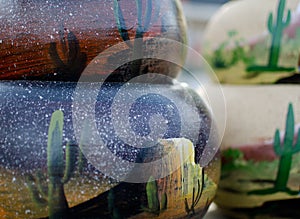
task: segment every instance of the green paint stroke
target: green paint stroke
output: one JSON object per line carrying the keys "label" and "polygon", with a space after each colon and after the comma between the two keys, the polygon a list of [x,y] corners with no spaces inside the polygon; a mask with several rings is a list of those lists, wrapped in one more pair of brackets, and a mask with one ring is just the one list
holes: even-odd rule
{"label": "green paint stroke", "polygon": [[266,66],[249,66],[246,71],[256,71],[254,72],[261,71],[271,72],[278,71],[290,71],[294,70],[294,67],[289,67],[287,68],[278,66],[278,63],[280,54],[282,38],[284,29],[287,28],[290,23],[291,19],[291,13],[290,9],[288,10],[287,15],[284,19],[284,14],[286,1],[284,0],[280,0],[278,5],[277,12],[277,16],[276,21],[274,21],[274,17],[272,11],[269,15],[267,25],[269,31],[271,35],[272,39],[269,55],[268,65]]}
{"label": "green paint stroke", "polygon": [[151,176],[148,181],[146,186],[146,190],[148,205],[148,209],[151,213],[158,214],[159,214],[160,210],[160,206],[158,194],[158,190],[157,183],[153,177]]}
{"label": "green paint stroke", "polygon": [[300,151],[300,133],[298,129],[298,135],[296,143],[294,144],[295,127],[294,122],[294,113],[292,104],[290,103],[288,108],[288,112],[286,122],[286,127],[284,139],[283,144],[281,142],[279,130],[277,128],[274,138],[274,150],[276,154],[280,157],[280,160],[277,175],[275,182],[275,188],[280,191],[285,190],[287,186],[288,181],[292,162],[292,156]]}
{"label": "green paint stroke", "polygon": [[284,28],[285,29],[290,24],[291,18],[291,13],[290,8],[287,13],[287,16],[284,20],[284,13],[286,1],[284,0],[280,0],[277,11],[277,16],[276,23],[274,23],[273,15],[272,11],[269,15],[268,20],[268,29],[271,34],[272,38],[272,42],[270,50],[269,59],[269,65],[270,67],[277,66],[279,58],[280,52],[281,42]]}
{"label": "green paint stroke", "polygon": [[167,209],[168,201],[167,194],[165,193],[164,192],[161,196],[161,200],[159,200],[158,186],[156,180],[151,176],[148,181],[146,185],[146,191],[148,206],[147,208],[143,207],[141,208],[147,212],[149,212],[153,214],[158,215],[163,211]]}
{"label": "green paint stroke", "polygon": [[298,194],[298,191],[291,191],[287,186],[289,178],[292,162],[293,155],[300,151],[300,128],[298,131],[298,135],[295,143],[295,128],[294,113],[292,104],[290,103],[288,107],[288,111],[286,121],[286,127],[285,134],[283,142],[281,142],[279,129],[277,129],[275,133],[274,139],[274,143],[273,147],[276,154],[280,159],[276,178],[274,183],[274,187],[272,188],[261,190],[257,190],[249,192],[248,194],[252,194],[263,195],[270,194],[278,192],[285,192],[291,195],[295,195]]}
{"label": "green paint stroke", "polygon": [[43,186],[43,182],[47,181],[47,180],[43,178],[42,174],[38,174],[36,178],[31,175],[27,175],[27,184],[33,200],[40,206],[48,206],[49,216],[50,219],[65,218],[68,216],[69,206],[65,195],[64,188],[64,184],[69,181],[73,172],[75,168],[77,147],[73,146],[68,143],[66,146],[65,158],[64,160],[63,142],[62,144],[63,136],[63,121],[64,117],[62,111],[58,110],[52,114],[51,120],[48,132],[47,157],[48,179],[48,186]]}

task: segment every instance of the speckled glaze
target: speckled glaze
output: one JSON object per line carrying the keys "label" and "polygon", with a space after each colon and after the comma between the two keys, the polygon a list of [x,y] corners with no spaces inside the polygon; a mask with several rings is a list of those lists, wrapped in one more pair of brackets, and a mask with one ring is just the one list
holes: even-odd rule
{"label": "speckled glaze", "polygon": [[[4,82],[0,84],[1,101],[0,122],[0,163],[2,190],[0,196],[1,218],[8,218],[81,218],[114,218],[115,210],[123,218],[178,218],[203,217],[215,194],[219,178],[220,164],[219,154],[213,151],[214,147],[206,144],[211,133],[211,116],[205,105],[196,93],[178,84],[161,85],[127,84],[127,92],[121,92],[122,83],[106,83],[100,91],[95,106],[97,131],[76,125],[76,121],[87,115],[77,108],[77,101],[89,108],[91,100],[87,97],[99,92],[94,88],[100,84],[83,84],[88,95],[83,94],[75,98],[73,94],[78,84],[67,82]],[[135,163],[147,163],[161,159],[174,145],[178,153],[166,160],[174,170],[157,179],[149,177],[149,181],[132,183],[133,180],[123,182],[105,174],[117,162],[116,157]],[[153,132],[164,124],[160,121],[166,121],[166,130],[160,139],[154,139],[156,146],[149,148],[139,148],[122,137],[118,129],[132,131],[133,137],[146,136],[147,127]],[[139,170],[135,167],[125,163],[112,173],[118,173],[125,170],[131,179],[149,172],[154,176],[158,172],[164,171],[162,166],[154,166],[150,169]],[[54,113],[58,109],[63,113],[62,144],[56,147],[51,145],[57,139],[50,130],[53,125]],[[142,92],[149,93],[136,99],[128,115],[129,128],[126,124],[127,119],[120,116],[128,104],[128,93],[133,96]],[[188,156],[179,169],[174,165],[186,155]],[[57,173],[63,169],[69,180],[62,180],[62,175]],[[112,152],[112,156],[103,154],[106,147]],[[163,117],[158,120],[150,118],[158,113]],[[120,101],[116,107],[112,101],[117,97]],[[59,156],[65,157],[63,163],[59,163]],[[80,137],[76,136],[76,132],[80,132]],[[114,115],[118,122],[116,127]],[[59,191],[53,190],[54,185]],[[153,88],[158,92],[153,94]],[[88,154],[92,149],[92,155]]]}
{"label": "speckled glaze", "polygon": [[[0,182],[0,218],[102,219],[191,218],[201,218],[206,212],[215,195],[220,173],[219,141],[210,111],[198,93],[176,80],[177,75],[182,68],[186,52],[183,46],[174,47],[172,43],[163,43],[157,39],[168,38],[182,45],[186,42],[185,23],[178,0],[131,0],[92,0],[80,1],[54,0],[42,1],[36,0],[18,1],[1,1],[0,6]],[[113,65],[115,60],[123,60],[125,56],[129,61],[108,72],[106,67]],[[167,58],[148,58],[153,51],[162,53],[157,56]],[[122,42],[121,47],[114,48]]]}
{"label": "speckled glaze", "polygon": [[[69,1],[65,0],[59,1],[54,0],[42,1],[37,0],[23,1],[3,1],[0,5],[0,80],[17,80],[21,79],[34,80],[44,80],[77,81],[85,67],[95,57],[109,47],[126,40],[141,37],[137,31],[139,24],[136,5],[135,1],[117,1],[124,20],[124,22],[118,25],[114,10],[116,1],[108,0],[101,1],[97,0]],[[147,30],[142,34],[143,38],[150,37],[164,37],[185,43],[186,39],[185,21],[178,0],[156,1],[151,2],[151,14],[148,14],[149,2],[141,0],[143,26],[147,25]],[[163,73],[175,77],[179,71],[178,67],[159,62],[144,63],[140,73],[146,67],[148,71]],[[101,68],[94,74],[107,74]],[[123,81],[122,77],[112,79],[116,81]],[[165,45],[165,51],[171,49],[169,45]],[[179,51],[179,55],[184,56],[184,51]],[[120,36],[121,32],[129,38]],[[145,23],[148,18],[150,23]],[[148,47],[146,41],[144,47]],[[150,64],[152,68],[147,68]]]}

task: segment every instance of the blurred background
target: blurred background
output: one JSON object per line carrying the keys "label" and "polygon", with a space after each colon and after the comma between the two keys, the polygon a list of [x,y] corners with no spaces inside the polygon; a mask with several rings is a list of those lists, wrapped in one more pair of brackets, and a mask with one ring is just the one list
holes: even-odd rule
{"label": "blurred background", "polygon": [[188,28],[189,45],[196,50],[201,53],[201,51],[203,44],[203,34],[206,26],[209,20],[214,14],[224,3],[228,2],[228,0],[182,0],[183,8],[186,18],[187,18]]}

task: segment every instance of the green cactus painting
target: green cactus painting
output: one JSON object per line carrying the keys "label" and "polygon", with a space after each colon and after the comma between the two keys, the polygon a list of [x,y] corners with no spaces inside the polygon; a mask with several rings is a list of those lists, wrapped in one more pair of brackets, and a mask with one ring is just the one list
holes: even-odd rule
{"label": "green cactus painting", "polygon": [[298,132],[298,137],[296,142],[294,145],[294,115],[293,108],[292,104],[289,104],[288,113],[287,115],[286,126],[285,134],[283,144],[281,142],[279,130],[276,130],[275,136],[274,139],[274,150],[276,154],[276,155],[280,157],[280,159],[277,176],[276,178],[275,185],[276,190],[280,191],[284,191],[287,187],[287,184],[289,177],[292,161],[292,156],[300,151],[300,129]]}
{"label": "green cactus painting", "polygon": [[291,18],[291,12],[292,11],[288,10],[286,19],[284,20],[283,15],[284,17],[285,0],[280,0],[278,7],[277,15],[276,24],[274,24],[273,12],[269,14],[268,23],[268,29],[272,36],[272,41],[271,46],[268,66],[273,67],[277,67],[278,62],[279,58],[281,41],[282,40],[283,30],[289,25]]}
{"label": "green cactus painting", "polygon": [[161,197],[161,201],[159,200],[158,187],[157,183],[153,177],[150,177],[146,185],[146,191],[148,206],[147,208],[143,207],[144,210],[153,214],[158,215],[163,211],[167,209],[167,194],[165,193],[163,193]]}
{"label": "green cactus painting", "polygon": [[150,212],[158,214],[160,209],[160,205],[158,196],[158,192],[157,183],[153,178],[154,177],[150,177],[150,178],[146,186],[146,190],[148,202],[148,207],[150,211]]}
{"label": "green cactus painting", "polygon": [[279,161],[277,175],[274,182],[274,187],[272,188],[260,190],[250,191],[249,194],[253,194],[264,195],[270,194],[278,192],[285,192],[291,195],[295,195],[299,193],[299,191],[294,191],[290,190],[287,186],[289,178],[292,162],[293,155],[300,152],[300,130],[299,128],[296,141],[294,144],[295,138],[294,140],[295,133],[294,129],[295,129],[294,113],[292,104],[290,102],[288,110],[286,121],[286,126],[285,135],[282,143],[280,137],[280,133],[278,128],[275,133],[273,146],[275,154],[280,158]]}
{"label": "green cactus painting", "polygon": [[47,156],[47,166],[48,184],[47,186],[43,186],[43,181],[47,181],[47,180],[43,178],[42,174],[38,174],[36,178],[31,175],[28,175],[27,179],[30,192],[33,199],[38,205],[43,206],[48,206],[49,216],[50,219],[64,218],[68,215],[68,211],[69,207],[65,194],[64,189],[64,184],[69,181],[73,172],[74,172],[76,160],[75,161],[77,148],[73,146],[68,143],[66,146],[65,159],[64,158],[63,145],[62,141],[63,135],[63,115],[62,111],[57,110],[52,115],[48,133]]}
{"label": "green cactus painting", "polygon": [[[151,0],[146,1],[145,15],[143,17],[143,7],[142,9],[143,4],[141,0],[136,0],[136,5],[137,21],[138,21],[134,39],[141,39],[139,40],[134,40],[134,42],[130,42],[129,32],[130,28],[127,27],[126,23],[121,7],[119,0],[114,0],[114,13],[117,26],[119,33],[122,39],[133,51],[133,55],[132,59],[134,60],[130,67],[132,72],[141,72],[141,57],[143,57],[143,40],[144,34],[149,31],[151,23],[153,7],[153,1]],[[159,13],[160,9],[160,3],[156,0],[156,13],[154,19],[158,18]]]}
{"label": "green cactus painting", "polygon": [[[136,40],[133,45],[130,44],[129,29],[126,24],[121,7],[120,6],[119,0],[114,0],[114,13],[117,24],[118,30],[124,42],[125,42],[131,47],[133,47],[133,54],[134,58],[138,58],[142,57],[142,41],[140,40]],[[153,10],[152,4],[153,4],[152,0],[148,0],[146,4],[145,16],[143,16],[142,11],[142,1],[140,0],[136,0],[137,15],[138,25],[136,29],[135,38],[135,39],[139,39],[143,38],[145,33],[149,30],[151,22],[152,14],[152,8]],[[155,17],[159,17],[157,13]],[[158,2],[157,6],[161,5]]]}
{"label": "green cactus painting", "polygon": [[284,29],[287,28],[290,23],[291,19],[291,13],[290,8],[287,12],[285,19],[284,16],[286,0],[280,0],[278,5],[276,22],[274,22],[274,17],[272,11],[269,15],[268,19],[267,26],[272,38],[272,40],[270,48],[268,64],[265,66],[251,66],[247,67],[247,71],[250,72],[260,72],[269,71],[273,72],[278,71],[291,71],[295,69],[294,67],[286,67],[278,66],[278,65],[280,54],[282,38]]}
{"label": "green cactus painting", "polygon": [[121,219],[123,218],[120,213],[118,209],[115,205],[115,197],[113,189],[111,189],[108,193],[107,199],[108,201],[108,209],[110,213],[111,218],[114,219]]}

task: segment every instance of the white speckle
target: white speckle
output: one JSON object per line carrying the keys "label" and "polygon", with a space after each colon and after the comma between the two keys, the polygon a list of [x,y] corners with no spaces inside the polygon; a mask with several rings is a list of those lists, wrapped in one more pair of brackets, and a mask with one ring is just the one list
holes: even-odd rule
{"label": "white speckle", "polygon": [[73,14],[71,13],[68,14],[71,16],[73,16]]}
{"label": "white speckle", "polygon": [[25,214],[30,214],[31,213],[30,209],[26,209],[25,212]]}
{"label": "white speckle", "polygon": [[0,41],[0,44],[4,43],[3,42],[2,38]]}
{"label": "white speckle", "polygon": [[14,176],[12,179],[12,182],[15,182],[16,180],[16,178]]}

